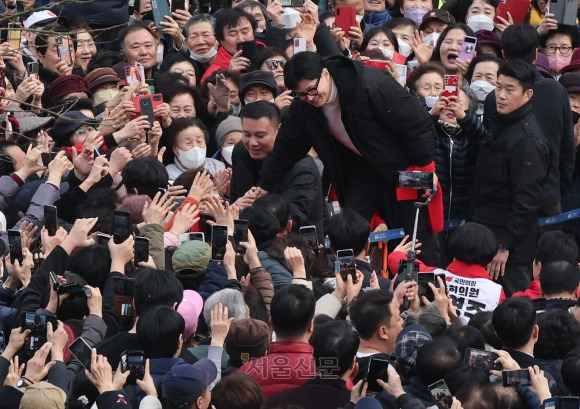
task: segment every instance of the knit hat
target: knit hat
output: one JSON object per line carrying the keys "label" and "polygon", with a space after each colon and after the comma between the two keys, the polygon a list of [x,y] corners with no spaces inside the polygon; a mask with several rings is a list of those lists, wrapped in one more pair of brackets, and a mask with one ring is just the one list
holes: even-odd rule
{"label": "knit hat", "polygon": [[270,337],[270,328],[265,322],[251,318],[234,320],[231,325],[228,334],[225,339],[224,348],[233,362],[234,366],[240,365],[249,360],[263,356],[268,349]]}
{"label": "knit hat", "polygon": [[85,123],[94,123],[94,119],[86,116],[80,111],[70,111],[65,113],[55,121],[51,135],[57,147],[70,146],[70,139],[73,133]]}
{"label": "knit hat", "polygon": [[429,332],[423,327],[420,325],[414,324],[406,327],[398,334],[396,345],[396,363],[402,375],[408,378],[412,377],[415,373],[415,365],[418,349],[425,343],[432,341],[432,338]]}
{"label": "knit hat", "polygon": [[580,93],[580,73],[574,72],[569,72],[562,74],[558,81],[561,83],[568,93]]}
{"label": "knit hat", "polygon": [[170,402],[177,407],[191,407],[198,398],[203,395],[205,389],[217,378],[217,369],[215,364],[209,359],[205,358],[198,361],[194,365],[186,364],[180,364],[172,366],[168,373],[162,378],[162,397]]}
{"label": "knit hat", "polygon": [[279,89],[276,82],[274,75],[272,71],[267,71],[257,70],[244,74],[242,74],[240,78],[240,85],[238,94],[241,101],[243,101],[246,93],[251,86],[256,85],[263,85],[271,89],[275,99],[279,93]]}
{"label": "knit hat", "polygon": [[[562,68],[561,72],[562,74],[570,71],[575,71],[580,70],[580,48],[576,48],[573,53],[571,57],[570,64],[563,68]],[[538,58],[540,54],[541,53],[538,53]],[[547,61],[547,56],[546,59]]]}
{"label": "knit hat", "polygon": [[63,98],[67,94],[78,92],[84,92],[88,94],[88,96],[92,98],[92,94],[89,90],[87,81],[82,77],[73,74],[60,76],[50,84],[48,91],[48,101],[51,106],[58,100]]}
{"label": "knit hat", "polygon": [[66,395],[64,391],[58,387],[48,382],[38,382],[27,387],[20,402],[19,409],[64,409],[65,407]]}
{"label": "knit hat", "polygon": [[106,67],[96,69],[87,74],[86,78],[85,78],[88,84],[88,89],[92,92],[99,86],[108,83],[113,83],[117,84],[121,81],[118,77],[116,72],[110,68]]}
{"label": "knit hat", "polygon": [[183,318],[185,322],[185,327],[183,337],[186,340],[190,338],[196,331],[200,314],[203,310],[203,300],[200,294],[192,290],[185,290],[183,293],[183,299],[176,310]]}
{"label": "knit hat", "polygon": [[229,116],[221,122],[217,128],[215,135],[217,143],[218,148],[221,149],[227,135],[232,132],[242,132],[242,126],[241,119],[236,116]]}
{"label": "knit hat", "polygon": [[182,278],[195,278],[204,276],[211,257],[211,249],[208,244],[203,241],[195,240],[193,241],[189,241],[178,247],[174,253],[172,259],[172,266],[177,277]]}
{"label": "knit hat", "polygon": [[152,200],[148,195],[135,195],[129,197],[125,199],[121,205],[119,206],[118,210],[128,211],[130,214],[131,224],[141,224],[144,220],[142,214],[145,203],[151,204]]}
{"label": "knit hat", "polygon": [[478,30],[475,34],[479,44],[482,45],[489,45],[494,47],[497,52],[499,56],[501,56],[502,46],[500,38],[497,34],[492,31],[486,30]]}

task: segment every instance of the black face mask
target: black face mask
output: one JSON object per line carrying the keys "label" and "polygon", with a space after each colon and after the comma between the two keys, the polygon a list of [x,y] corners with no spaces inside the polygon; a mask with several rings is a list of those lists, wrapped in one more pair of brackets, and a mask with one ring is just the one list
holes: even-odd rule
{"label": "black face mask", "polygon": [[141,21],[154,21],[153,15],[152,11],[148,11],[141,15]]}
{"label": "black face mask", "polygon": [[580,119],[580,114],[576,112],[572,111],[572,117],[573,125],[575,125],[577,124],[579,119]]}

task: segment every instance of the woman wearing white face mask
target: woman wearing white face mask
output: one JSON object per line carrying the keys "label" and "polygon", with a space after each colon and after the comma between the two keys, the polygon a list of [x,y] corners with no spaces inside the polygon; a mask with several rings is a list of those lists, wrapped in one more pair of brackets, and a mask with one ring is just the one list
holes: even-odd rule
{"label": "woman wearing white face mask", "polygon": [[481,30],[486,30],[493,31],[495,27],[494,20],[496,13],[496,8],[499,4],[499,0],[473,0],[467,7],[465,18],[466,24],[475,32]]}
{"label": "woman wearing white face mask", "polygon": [[241,118],[234,116],[230,116],[220,123],[216,130],[215,137],[219,151],[214,156],[215,159],[220,159],[225,163],[226,167],[232,167],[232,155],[234,147],[242,138],[242,129]]}
{"label": "woman wearing white face mask", "polygon": [[387,59],[391,59],[394,52],[399,52],[399,47],[397,39],[394,33],[389,29],[385,27],[374,27],[365,34],[361,47],[361,52],[368,50],[378,49],[384,54]]}
{"label": "woman wearing white face mask", "polygon": [[171,126],[164,131],[164,134],[167,138],[172,152],[175,156],[174,163],[166,166],[169,176],[169,180],[175,180],[183,171],[202,167],[213,176],[218,169],[225,169],[225,165],[220,161],[206,157],[206,149],[209,136],[207,129],[201,120],[194,118],[177,118],[172,121]]}
{"label": "woman wearing white face mask", "polygon": [[411,43],[414,36],[417,25],[413,24],[409,19],[403,18],[397,18],[388,21],[383,27],[389,28],[395,35],[397,40],[398,48],[398,52],[404,56],[408,57],[412,54],[413,50],[411,46]]}

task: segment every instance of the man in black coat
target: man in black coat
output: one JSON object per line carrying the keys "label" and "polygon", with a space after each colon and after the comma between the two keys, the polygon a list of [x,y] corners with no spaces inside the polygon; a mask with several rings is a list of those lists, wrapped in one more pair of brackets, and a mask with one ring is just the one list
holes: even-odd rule
{"label": "man in black coat", "polygon": [[537,240],[538,214],[550,165],[550,150],[542,129],[533,112],[531,102],[535,75],[533,67],[519,58],[508,61],[498,72],[497,86],[495,91],[497,113],[491,117],[487,135],[482,142],[477,164],[471,203],[469,213],[469,219],[487,226],[495,234],[498,244],[498,252],[488,267],[488,273],[503,286],[504,290],[508,296],[514,292],[524,290],[531,282],[531,265]]}
{"label": "man in black coat", "polygon": [[[259,100],[246,105],[240,113],[242,124],[243,134],[242,139],[234,148],[232,156],[232,179],[230,187],[230,198],[241,210],[252,204],[255,197],[252,193],[252,187],[257,186],[260,176],[260,170],[267,156],[274,146],[280,126],[280,113],[275,104],[263,100]],[[272,193],[276,193],[283,197],[289,203],[292,221],[298,226],[315,225],[319,234],[319,239],[322,240],[322,213],[323,205],[321,180],[318,169],[313,159],[305,154],[286,174],[280,182],[272,189]]]}
{"label": "man in black coat", "polygon": [[[543,190],[543,194],[539,201],[540,205],[539,217],[549,216],[561,213],[561,198],[571,189],[575,160],[575,142],[570,104],[568,96],[563,86],[555,80],[544,78],[536,68],[534,68],[533,98],[531,100],[532,109],[543,131],[549,145],[551,154],[550,171]],[[539,40],[536,29],[527,24],[509,26],[502,34],[502,40],[503,56],[505,60],[519,58],[530,64],[535,64]],[[496,100],[495,95],[492,91],[486,98],[484,109],[484,126],[488,126],[491,119],[496,112]]]}
{"label": "man in black coat", "polygon": [[[429,116],[416,99],[397,83],[389,73],[377,69],[364,67],[362,63],[353,61],[343,57],[333,57],[323,62],[316,53],[304,52],[295,55],[285,66],[285,81],[288,89],[292,89],[297,96],[290,106],[277,138],[276,145],[264,163],[261,172],[260,194],[268,193],[313,146],[324,165],[324,171],[336,190],[341,206],[351,208],[370,221],[376,211],[384,194],[394,197],[398,173],[414,165],[414,170],[434,171],[434,126]],[[422,235],[420,229],[419,238],[423,244],[423,255],[427,254],[431,238]],[[412,231],[413,220],[400,220],[402,227]],[[421,226],[428,229],[425,222]]]}

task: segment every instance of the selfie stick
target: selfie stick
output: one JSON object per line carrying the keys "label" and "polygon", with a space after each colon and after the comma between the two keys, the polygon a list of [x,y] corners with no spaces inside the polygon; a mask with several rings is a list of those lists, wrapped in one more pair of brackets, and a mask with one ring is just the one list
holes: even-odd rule
{"label": "selfie stick", "polygon": [[[417,233],[420,209],[427,206],[431,201],[437,192],[437,187],[435,186],[432,190],[430,195],[425,202],[414,202],[414,207],[416,208],[416,212],[413,231],[412,237],[411,248],[407,253],[406,276],[405,281],[413,280],[417,282],[418,278],[417,275],[417,271],[415,271],[415,264],[416,256],[415,245]],[[403,310],[408,310],[410,306],[410,302],[405,295],[403,303]]]}

